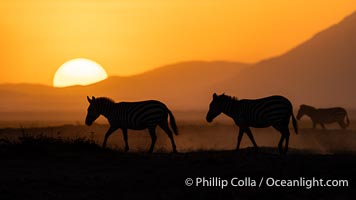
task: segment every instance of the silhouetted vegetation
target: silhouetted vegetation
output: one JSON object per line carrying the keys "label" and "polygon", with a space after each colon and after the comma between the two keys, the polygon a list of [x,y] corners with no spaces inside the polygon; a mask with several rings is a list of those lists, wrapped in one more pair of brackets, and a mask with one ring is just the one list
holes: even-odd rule
{"label": "silhouetted vegetation", "polygon": [[[353,199],[355,194],[354,185],[356,178],[355,134],[353,122],[348,130],[340,130],[336,125],[330,130],[315,130],[305,127],[310,127],[310,121],[300,122],[300,134],[291,136],[291,145],[288,155],[280,156],[277,148],[270,148],[278,142],[278,138],[270,136],[277,133],[272,128],[260,129],[254,129],[256,142],[260,143],[261,147],[259,152],[255,152],[248,140],[242,142],[242,149],[238,152],[233,151],[236,143],[238,129],[232,122],[207,124],[197,123],[184,123],[178,121],[181,134],[176,139],[179,154],[171,154],[171,144],[169,139],[161,129],[157,130],[158,138],[154,154],[145,153],[149,146],[150,136],[142,131],[132,131],[129,140],[132,151],[125,153],[121,134],[114,134],[108,148],[104,149],[100,145],[108,126],[95,124],[90,127],[79,125],[67,125],[56,127],[34,128],[0,129],[0,199],[96,199],[231,199],[258,199],[277,196],[287,199]],[[323,188],[317,187],[310,189],[299,187],[288,188],[228,187],[223,190],[217,187],[188,187],[183,184],[187,177],[216,177],[229,178],[236,177],[240,178],[249,177],[258,179],[262,177],[290,178],[311,177],[330,179],[346,179],[350,181],[350,186],[345,188]]]}
{"label": "silhouetted vegetation", "polygon": [[[122,150],[103,149],[91,139],[83,137],[73,138],[48,136],[41,134],[35,135],[23,134],[16,140],[4,139],[0,141],[0,199],[7,199],[107,199],[145,199],[149,198],[162,199],[244,199],[272,197],[278,194],[281,198],[292,199],[316,199],[332,198],[343,199],[352,199],[355,194],[354,186],[356,163],[356,156],[352,153],[341,153],[330,155],[315,154],[310,151],[291,149],[289,154],[281,157],[276,148],[262,147],[260,152],[255,152],[253,148],[243,148],[238,152],[226,150],[216,150],[208,151],[204,150],[174,154],[158,152],[154,154],[140,153],[126,153]],[[338,188],[319,188],[306,189],[302,187],[287,188],[229,187],[222,189],[218,187],[188,187],[183,184],[187,177],[214,177],[229,178],[236,177],[240,178],[249,177],[257,179],[261,177],[292,178],[307,177],[314,177],[328,179],[347,179],[351,182],[350,187]]]}
{"label": "silhouetted vegetation", "polygon": [[104,150],[92,139],[87,138],[83,137],[70,138],[47,136],[49,135],[41,134],[33,135],[24,133],[15,140],[11,140],[4,138],[0,141],[0,146],[3,156],[12,156],[16,154],[22,154],[39,156],[40,155],[53,155],[51,156],[60,155],[71,155],[83,153],[88,154],[107,151],[108,152],[113,150]]}

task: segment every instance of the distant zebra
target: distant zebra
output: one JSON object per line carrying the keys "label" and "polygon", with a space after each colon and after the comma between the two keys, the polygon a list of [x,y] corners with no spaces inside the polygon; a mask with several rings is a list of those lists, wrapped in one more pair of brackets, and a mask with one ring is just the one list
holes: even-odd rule
{"label": "distant zebra", "polygon": [[168,125],[168,116],[169,114],[171,127],[177,136],[178,132],[174,116],[167,106],[160,101],[152,100],[137,102],[122,102],[116,103],[111,99],[104,97],[97,98],[93,97],[91,100],[88,96],[87,99],[90,104],[88,108],[88,111],[85,122],[89,127],[101,114],[109,120],[110,127],[105,135],[103,143],[103,148],[105,148],[109,136],[117,129],[121,128],[123,132],[123,136],[125,144],[126,153],[129,149],[127,131],[128,129],[141,130],[148,128],[152,141],[149,151],[149,154],[153,152],[154,147],[156,140],[156,134],[155,130],[158,125],[164,130],[169,137],[173,148],[173,152],[177,152],[172,132]]}
{"label": "distant zebra", "polygon": [[[299,120],[305,115],[309,116],[311,119],[313,123],[313,128],[316,128],[316,124],[320,124],[323,129],[325,129],[325,125],[323,124],[327,124],[337,122],[340,126],[343,129],[347,129],[345,128],[349,126],[349,119],[347,113],[345,109],[340,107],[328,108],[323,108],[317,109],[314,107],[307,105],[302,104],[304,105],[301,105],[297,115],[297,119]],[[346,118],[346,123],[345,121]]]}
{"label": "distant zebra", "polygon": [[[280,96],[272,96],[259,99],[250,100],[246,99],[238,100],[237,98],[228,96],[224,94],[220,95],[214,93],[212,102],[210,104],[209,110],[205,119],[209,122],[212,122],[214,118],[223,113],[230,117],[234,120],[235,124],[239,126],[239,131],[236,149],[237,151],[239,149],[242,137],[245,132],[248,136],[257,150],[258,148],[251,131],[249,127],[262,128],[272,126],[281,133],[281,138],[278,145],[280,153],[286,153],[288,149],[289,138],[290,134],[288,124],[289,126],[290,117],[292,117],[293,126],[296,133],[297,133],[297,123],[294,117],[292,105],[287,98]],[[285,138],[286,141],[284,151],[282,146]]]}

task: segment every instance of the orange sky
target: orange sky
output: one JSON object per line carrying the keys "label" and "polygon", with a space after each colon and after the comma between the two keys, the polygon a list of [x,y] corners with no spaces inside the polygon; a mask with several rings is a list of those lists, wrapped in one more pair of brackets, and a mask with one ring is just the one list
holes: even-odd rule
{"label": "orange sky", "polygon": [[142,72],[166,64],[190,60],[225,60],[245,62],[256,62],[262,59],[281,54],[309,38],[318,31],[322,30],[339,21],[356,10],[356,0],[350,0],[267,0],[166,0],[74,0],[0,0],[0,83],[17,83],[21,82],[51,84],[55,72],[59,66],[69,59],[82,57],[91,59],[99,63],[105,68],[109,75],[130,75]]}

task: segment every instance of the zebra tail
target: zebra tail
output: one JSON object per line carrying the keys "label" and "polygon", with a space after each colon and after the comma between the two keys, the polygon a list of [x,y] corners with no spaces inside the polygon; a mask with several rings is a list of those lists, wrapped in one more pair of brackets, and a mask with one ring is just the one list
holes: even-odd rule
{"label": "zebra tail", "polygon": [[346,126],[348,127],[350,123],[347,112],[346,114]]}
{"label": "zebra tail", "polygon": [[178,130],[175,119],[172,112],[167,108],[168,113],[170,118],[170,122],[171,128],[172,128],[175,135],[178,135]]}
{"label": "zebra tail", "polygon": [[297,122],[293,113],[292,114],[292,122],[294,129],[295,133],[298,134],[298,127]]}

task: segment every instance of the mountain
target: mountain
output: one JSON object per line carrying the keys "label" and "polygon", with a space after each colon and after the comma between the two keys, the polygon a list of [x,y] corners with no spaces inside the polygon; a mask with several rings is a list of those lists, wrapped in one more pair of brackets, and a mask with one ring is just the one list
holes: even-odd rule
{"label": "mountain", "polygon": [[[163,101],[173,110],[207,110],[213,92],[222,92],[242,98],[256,98],[276,94],[284,95],[291,99],[296,109],[302,103],[314,105],[318,107],[337,106],[343,106],[347,108],[356,108],[356,94],[353,89],[356,84],[355,76],[356,72],[356,12],[334,25],[282,55],[250,65],[239,63],[218,61],[214,62],[207,62],[195,61],[178,63],[161,67],[141,74],[129,77],[111,77],[101,82],[87,86],[76,86],[64,88],[54,88],[50,86],[27,84],[6,84],[0,85],[0,120],[9,119],[10,113],[19,113],[11,116],[16,120],[23,116],[35,118],[34,112],[40,112],[36,119],[44,116],[55,117],[60,116],[59,112],[66,113],[78,113],[62,115],[66,119],[74,116],[84,118],[87,106],[86,96],[107,96],[112,98],[116,101],[138,101],[148,99],[157,99]],[[26,115],[21,114],[26,111]]]}
{"label": "mountain", "polygon": [[77,86],[62,88],[54,88],[50,86],[30,84],[6,84],[0,85],[0,112],[30,112],[34,111],[38,112],[73,111],[86,111],[87,103],[86,96],[107,96],[117,101],[138,101],[148,99],[159,99],[174,109],[186,110],[206,108],[209,100],[205,94],[209,94],[219,88],[220,83],[232,77],[248,65],[246,64],[220,61],[210,62],[191,61],[193,62],[184,62],[165,66],[137,75],[129,77],[111,77],[101,82],[87,86]]}
{"label": "mountain", "polygon": [[356,84],[356,12],[337,24],[317,34],[310,39],[284,54],[280,56],[262,61],[244,70],[223,84],[227,92],[242,97],[254,98],[274,94],[282,94],[287,96],[293,100],[296,104],[306,103],[318,106],[337,106],[356,107],[356,94],[353,88]]}

